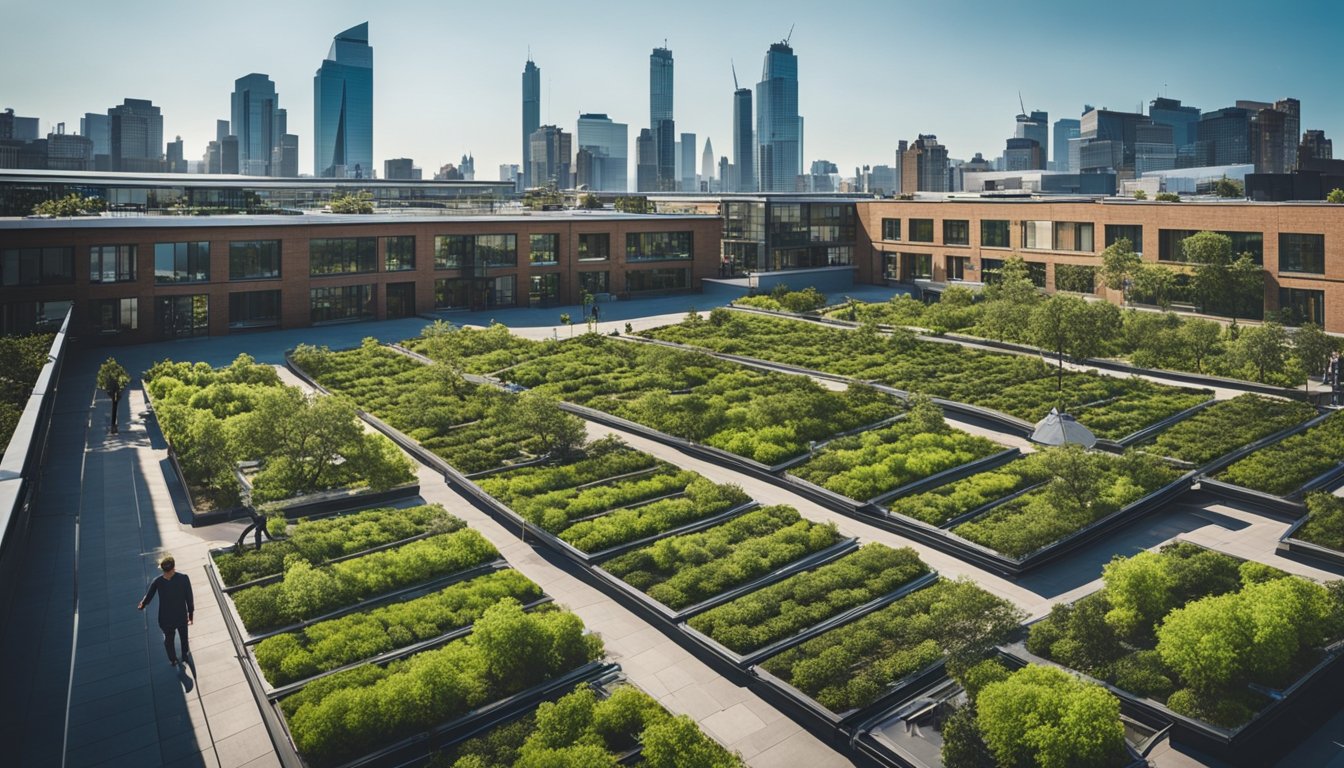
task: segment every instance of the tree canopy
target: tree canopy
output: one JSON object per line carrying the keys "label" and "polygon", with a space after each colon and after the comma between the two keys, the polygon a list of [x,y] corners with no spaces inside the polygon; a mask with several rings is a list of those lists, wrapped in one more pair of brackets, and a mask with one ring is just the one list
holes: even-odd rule
{"label": "tree canopy", "polygon": [[1119,718],[1119,701],[1099,685],[1086,683],[1056,668],[1040,666],[1028,666],[1014,673],[1007,679],[985,685],[976,700],[977,725],[988,748],[1000,765],[1011,766],[1036,764],[1044,768],[1076,768],[1108,765],[1123,747],[1124,728]]}

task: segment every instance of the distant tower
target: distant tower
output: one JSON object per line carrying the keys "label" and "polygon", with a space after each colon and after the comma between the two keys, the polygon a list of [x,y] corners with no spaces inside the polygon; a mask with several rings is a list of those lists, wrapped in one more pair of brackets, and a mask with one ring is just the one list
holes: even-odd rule
{"label": "distant tower", "polygon": [[524,188],[533,187],[534,183],[531,176],[531,136],[540,127],[540,70],[529,56],[522,74],[522,168]]}
{"label": "distant tower", "polygon": [[282,145],[281,138],[286,128],[285,111],[279,108],[275,85],[266,74],[252,73],[236,80],[231,102],[231,124],[239,142],[240,173],[257,176],[278,175],[278,170],[272,171],[271,164],[274,153]]}
{"label": "distant tower", "polygon": [[801,166],[802,121],[798,111],[798,73],[797,58],[787,40],[771,45],[765,57],[761,79],[756,88],[756,117],[759,170],[759,187],[762,192],[794,192]]}
{"label": "distant tower", "polygon": [[755,159],[756,149],[754,145],[753,113],[753,95],[751,89],[738,87],[734,92],[733,105],[733,159],[735,170],[735,177],[732,191],[743,192],[756,192]]}
{"label": "distant tower", "polygon": [[711,189],[714,175],[715,158],[711,141],[707,136],[701,158],[701,181],[706,187],[707,191]]}
{"label": "distant tower", "polygon": [[1045,169],[1049,154],[1049,137],[1050,129],[1048,115],[1045,111],[1033,110],[1029,114],[1024,110],[1016,116],[1016,125],[1014,138],[1034,140],[1039,147],[1039,153],[1035,160],[1035,169]]}
{"label": "distant tower", "polygon": [[336,35],[327,56],[314,76],[314,126],[315,176],[373,178],[373,52],[368,43],[368,23],[364,22]]}
{"label": "distant tower", "polygon": [[675,190],[678,179],[675,148],[677,138],[675,133],[673,87],[674,83],[674,66],[672,50],[660,47],[653,49],[650,58],[650,130],[653,137],[657,165],[658,189],[666,191]]}

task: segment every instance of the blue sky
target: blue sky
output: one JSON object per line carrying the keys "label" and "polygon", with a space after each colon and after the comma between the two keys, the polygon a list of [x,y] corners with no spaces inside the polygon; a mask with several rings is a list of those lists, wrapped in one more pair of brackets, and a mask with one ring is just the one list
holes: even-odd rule
{"label": "blue sky", "polygon": [[1028,109],[1046,109],[1052,119],[1078,116],[1084,103],[1132,111],[1161,93],[1211,111],[1240,99],[1267,100],[1291,96],[1302,100],[1303,128],[1321,128],[1333,139],[1344,140],[1344,86],[1339,85],[1337,39],[1344,28],[1344,2],[1195,1],[1059,2],[1053,0],[904,2],[676,1],[662,2],[385,2],[282,0],[218,3],[139,0],[111,3],[72,0],[57,7],[19,0],[0,0],[6,27],[0,51],[0,106],[41,118],[43,131],[62,120],[73,133],[85,111],[103,112],[126,97],[149,98],[164,110],[166,137],[183,136],[187,157],[199,159],[219,117],[227,119],[233,79],[254,71],[271,75],[300,144],[300,171],[312,172],[312,77],[336,32],[368,20],[375,59],[375,162],[408,155],[429,173],[471,151],[479,178],[495,179],[499,163],[520,161],[520,74],[529,51],[542,70],[542,119],[572,131],[579,112],[602,112],[630,125],[631,142],[648,120],[648,53],[665,40],[674,53],[677,130],[696,133],[699,140],[712,139],[716,156],[731,155],[731,60],[742,83],[755,85],[766,48],[789,33],[800,64],[800,111],[806,119],[805,158],[832,160],[848,176],[856,165],[890,163],[898,140],[936,133],[954,157],[997,156],[1012,131],[1020,91]]}

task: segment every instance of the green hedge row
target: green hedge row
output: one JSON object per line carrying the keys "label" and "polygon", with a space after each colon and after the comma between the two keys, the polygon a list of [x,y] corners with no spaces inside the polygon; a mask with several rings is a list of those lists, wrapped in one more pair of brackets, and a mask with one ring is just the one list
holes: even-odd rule
{"label": "green hedge row", "polygon": [[1219,475],[1219,479],[1249,488],[1273,494],[1284,495],[1294,492],[1310,480],[1344,461],[1344,417],[1335,413],[1320,424],[1277,443],[1258,450],[1233,464]]}
{"label": "green hedge row", "polygon": [[1164,431],[1146,449],[1158,454],[1172,457],[1199,466],[1257,440],[1313,418],[1317,412],[1308,403],[1266,397],[1253,394],[1245,394],[1208,407]]}
{"label": "green hedge row", "polygon": [[750,497],[737,486],[716,484],[703,477],[696,477],[687,485],[683,496],[615,511],[594,519],[578,522],[559,533],[559,537],[585,553],[593,553],[631,542],[722,513],[747,502]]}

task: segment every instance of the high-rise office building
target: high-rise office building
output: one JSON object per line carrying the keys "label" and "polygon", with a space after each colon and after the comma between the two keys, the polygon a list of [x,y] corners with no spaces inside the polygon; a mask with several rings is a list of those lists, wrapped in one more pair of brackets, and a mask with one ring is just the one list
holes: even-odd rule
{"label": "high-rise office building", "polygon": [[531,168],[530,176],[535,186],[553,186],[559,189],[569,188],[570,180],[572,149],[572,135],[553,125],[545,125],[540,127],[532,135],[530,144]]}
{"label": "high-rise office building", "polygon": [[395,158],[385,160],[383,178],[389,180],[409,180],[413,179],[414,163],[411,158]]}
{"label": "high-rise office building", "polygon": [[1148,122],[1135,125],[1135,144],[1134,177],[1141,177],[1146,172],[1172,169],[1176,168],[1177,150],[1173,138],[1174,130],[1171,125]]}
{"label": "high-rise office building", "polygon": [[368,42],[368,23],[364,22],[336,35],[327,55],[314,77],[314,172],[317,177],[373,177],[373,51]]}
{"label": "high-rise office building", "polygon": [[252,73],[236,80],[231,100],[231,127],[239,141],[239,163],[242,174],[258,176],[278,175],[278,169],[272,173],[272,158],[287,128],[286,112],[279,107],[275,85],[266,74]]}
{"label": "high-rise office building", "polygon": [[164,167],[163,154],[163,119],[159,107],[153,105],[151,101],[138,99],[125,99],[123,104],[109,109],[111,170],[126,172],[162,172]]}
{"label": "high-rise office building", "polygon": [[628,190],[628,124],[613,122],[606,114],[596,113],[579,114],[576,132],[576,141],[579,150],[588,152],[590,157],[586,158],[584,163],[576,163],[585,180],[579,183],[586,183],[590,190],[624,192]]}
{"label": "high-rise office building", "polygon": [[1068,173],[1076,173],[1077,169],[1070,164],[1069,141],[1080,136],[1080,123],[1078,119],[1065,118],[1055,121],[1053,128],[1053,170]]}
{"label": "high-rise office building", "polygon": [[462,156],[459,165],[463,175],[463,180],[474,181],[474,157],[469,153]]}
{"label": "high-rise office building", "polygon": [[1079,167],[1073,170],[1083,173],[1103,173],[1114,170],[1118,179],[1135,179],[1136,135],[1138,125],[1151,125],[1152,121],[1144,114],[1121,112],[1105,109],[1087,109],[1080,122],[1080,148]]}
{"label": "high-rise office building", "polygon": [[1300,143],[1300,102],[1295,98],[1277,100],[1271,107],[1258,109],[1252,117],[1251,129],[1252,159],[1257,173],[1289,173],[1297,167],[1297,150]]}
{"label": "high-rise office building", "polygon": [[756,88],[757,132],[759,187],[761,192],[793,192],[796,188],[801,167],[802,122],[799,116],[797,59],[787,42],[780,42],[771,45],[764,59],[762,78]]}
{"label": "high-rise office building", "polygon": [[695,181],[696,173],[695,150],[697,138],[695,133],[681,133],[679,144],[681,148],[680,167],[680,181],[679,190],[686,192],[698,191]]}
{"label": "high-rise office building", "polygon": [[672,51],[666,48],[654,48],[650,56],[650,129],[654,140],[657,163],[658,189],[665,191],[675,190],[678,179],[678,170],[676,166],[675,145],[676,140],[674,116],[674,64]]}
{"label": "high-rise office building", "polygon": [[12,108],[6,108],[0,115],[0,140],[29,141],[35,141],[39,139],[40,122],[37,117],[16,116]]}
{"label": "high-rise office building", "polygon": [[721,156],[718,163],[719,191],[730,191],[730,182],[733,178],[735,172],[732,166],[729,162],[727,156]]}
{"label": "high-rise office building", "polygon": [[734,179],[731,191],[748,192],[756,191],[755,165],[754,160],[756,152],[754,144],[753,98],[751,89],[746,88],[737,88],[734,93],[733,104],[733,149]]}
{"label": "high-rise office building", "polygon": [[650,192],[658,190],[658,168],[656,146],[651,129],[642,129],[636,140],[636,190],[640,192]]}
{"label": "high-rise office building", "polygon": [[1197,165],[1212,166],[1246,164],[1253,162],[1251,144],[1251,123],[1255,110],[1238,105],[1201,114],[1197,132],[1198,138]]}
{"label": "high-rise office building", "polygon": [[705,185],[706,191],[712,191],[714,175],[714,155],[711,141],[707,136],[701,156],[701,166],[700,170],[701,182]]}
{"label": "high-rise office building", "polygon": [[280,137],[280,143],[273,151],[271,166],[271,175],[276,177],[291,178],[298,177],[299,144],[297,135],[289,133],[282,133]]}
{"label": "high-rise office building", "polygon": [[540,126],[540,70],[529,56],[522,74],[522,171],[524,188],[536,185],[530,176],[531,168],[531,136]]}
{"label": "high-rise office building", "polygon": [[232,134],[227,136],[220,142],[220,167],[219,172],[225,174],[240,174],[239,155],[240,157],[238,137]]}
{"label": "high-rise office building", "polygon": [[110,158],[111,151],[110,130],[110,118],[107,114],[87,113],[80,120],[80,133],[90,139],[93,144],[93,170],[100,171],[111,171]]}
{"label": "high-rise office building", "polygon": [[921,135],[902,154],[902,193],[911,193],[919,191],[946,192],[949,180],[948,169],[948,156],[946,147],[938,143],[936,135]]}
{"label": "high-rise office building", "polygon": [[1332,146],[1332,141],[1325,137],[1323,130],[1306,130],[1303,135],[1298,152],[1299,167],[1305,159],[1319,159],[1328,160],[1333,159]]}
{"label": "high-rise office building", "polygon": [[1043,149],[1035,138],[1015,137],[1007,139],[1004,155],[1005,171],[1039,170],[1042,164]]}
{"label": "high-rise office building", "polygon": [[184,146],[181,136],[176,136],[175,141],[167,143],[167,171],[170,173],[187,173],[187,165],[184,156]]}
{"label": "high-rise office building", "polygon": [[1199,108],[1191,106],[1183,106],[1180,100],[1160,97],[1150,101],[1149,117],[1152,123],[1172,126],[1172,141],[1177,153],[1177,167],[1193,167],[1197,157],[1198,130],[1201,113]]}
{"label": "high-rise office building", "polygon": [[1027,114],[1018,114],[1015,119],[1015,138],[1023,138],[1035,141],[1039,148],[1035,169],[1045,169],[1049,154],[1049,135],[1050,131],[1048,113],[1044,111],[1034,110]]}

